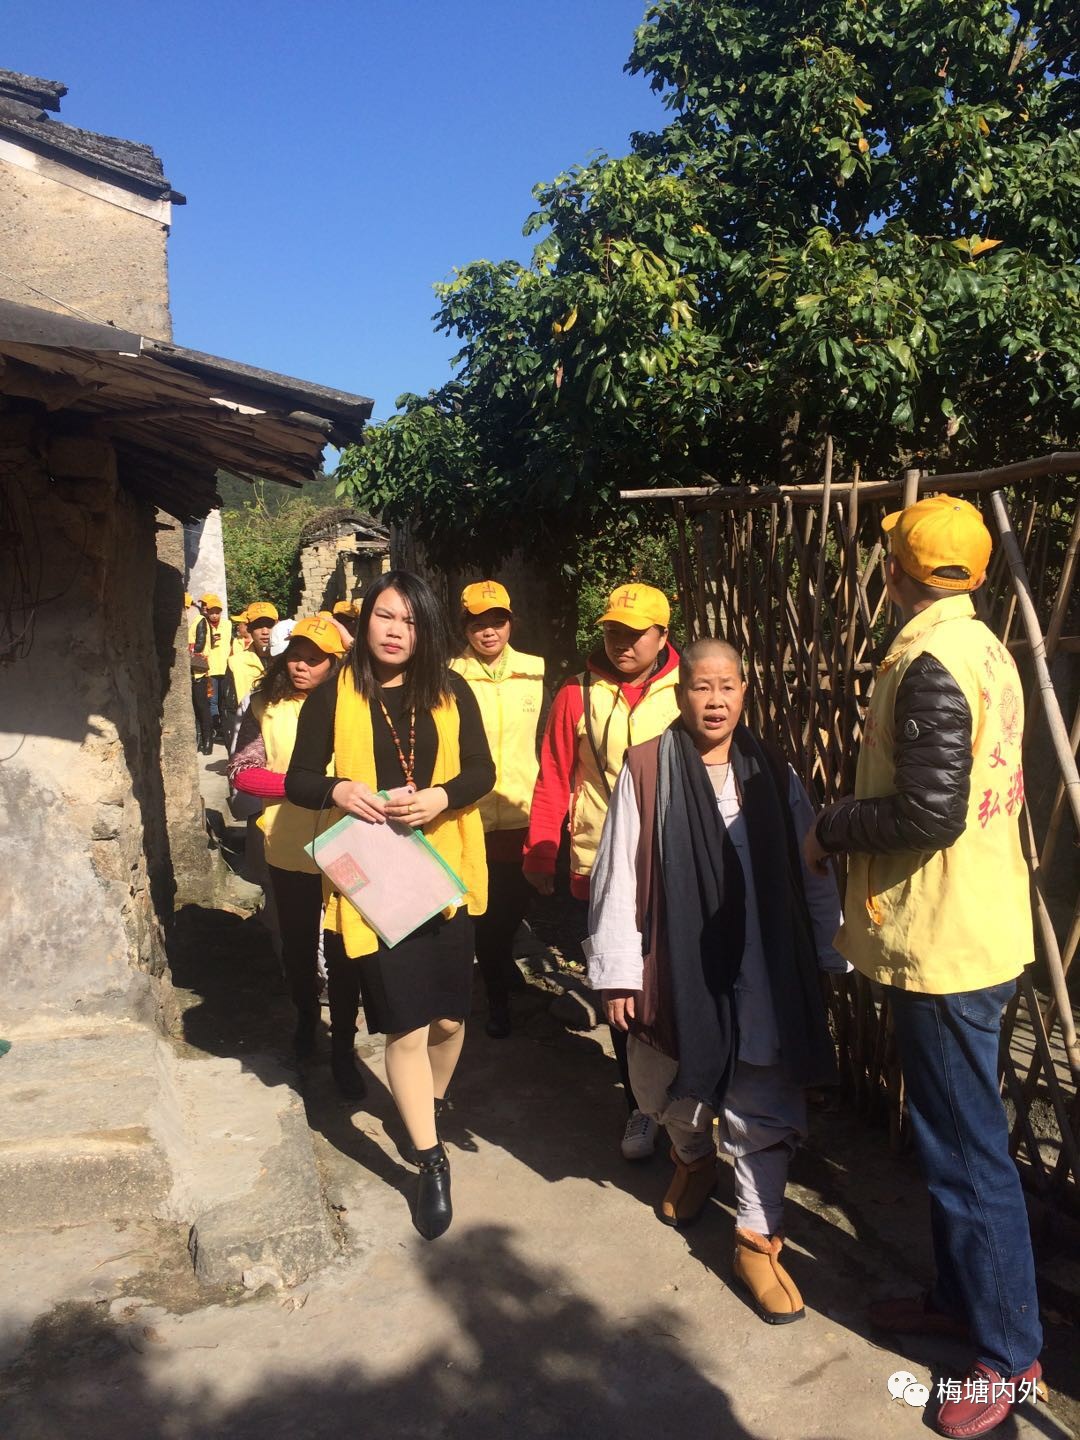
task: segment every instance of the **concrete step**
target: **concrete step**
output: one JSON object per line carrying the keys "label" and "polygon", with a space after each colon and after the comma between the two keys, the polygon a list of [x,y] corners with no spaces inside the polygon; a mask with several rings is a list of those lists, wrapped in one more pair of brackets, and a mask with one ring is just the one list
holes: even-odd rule
{"label": "concrete step", "polygon": [[10,1230],[81,1224],[100,1219],[130,1219],[158,1211],[166,1204],[171,1188],[171,1166],[153,1126],[159,1095],[158,1039],[148,1028],[132,1023],[75,1034],[49,1032],[17,1036],[0,1069],[0,1228]]}
{"label": "concrete step", "polygon": [[155,1217],[186,1227],[196,1276],[214,1286],[294,1285],[340,1253],[337,1236],[321,1187],[303,1105],[286,1072],[272,1057],[252,1055],[240,1060],[181,1057],[166,1038],[137,1023],[121,1023],[75,1033],[51,1030],[17,1035],[0,1068],[0,1231],[16,1232]]}

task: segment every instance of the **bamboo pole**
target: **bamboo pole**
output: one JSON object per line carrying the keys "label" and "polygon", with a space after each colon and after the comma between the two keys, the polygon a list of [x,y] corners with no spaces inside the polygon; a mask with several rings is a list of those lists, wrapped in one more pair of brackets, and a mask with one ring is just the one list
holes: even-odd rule
{"label": "bamboo pole", "polygon": [[1032,659],[1052,741],[1076,825],[1080,832],[1080,775],[1047,663],[1044,638],[1039,623],[1023,558],[1000,489],[991,494],[991,503],[1020,602],[1021,615],[1032,649]]}
{"label": "bamboo pole", "polygon": [[816,746],[817,712],[820,654],[824,613],[824,582],[828,543],[834,450],[832,434],[826,436],[824,464],[824,480],[813,601],[813,625],[811,643],[811,670],[804,743],[806,747],[806,774],[811,775],[813,766],[813,752]]}
{"label": "bamboo pole", "polygon": [[[1080,452],[1054,452],[1048,455],[988,470],[922,476],[920,490],[990,490],[1004,485],[1048,475],[1080,472]],[[780,496],[789,496],[797,502],[814,503],[821,495],[821,485],[764,487],[757,491],[748,491],[747,487],[711,485],[698,487],[674,487],[620,491],[620,499],[628,501],[645,500],[685,500],[742,499],[757,503],[765,503]],[[902,495],[905,481],[901,480],[864,483],[863,498],[879,499]],[[847,494],[851,484],[843,483],[833,487],[833,494]]]}

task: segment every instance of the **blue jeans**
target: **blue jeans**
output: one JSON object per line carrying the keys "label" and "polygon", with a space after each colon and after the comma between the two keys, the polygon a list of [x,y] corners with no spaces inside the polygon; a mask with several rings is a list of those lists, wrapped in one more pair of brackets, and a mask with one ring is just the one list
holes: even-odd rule
{"label": "blue jeans", "polygon": [[968,1324],[979,1359],[1007,1379],[1022,1373],[1040,1354],[1042,1335],[1027,1212],[1017,1169],[1008,1151],[1008,1125],[999,1087],[998,1057],[1002,1011],[1015,992],[1015,980],[995,987],[946,995],[932,995],[887,987],[905,1083],[906,1100],[913,1136],[930,1194],[933,1243],[937,1275],[931,1303]]}

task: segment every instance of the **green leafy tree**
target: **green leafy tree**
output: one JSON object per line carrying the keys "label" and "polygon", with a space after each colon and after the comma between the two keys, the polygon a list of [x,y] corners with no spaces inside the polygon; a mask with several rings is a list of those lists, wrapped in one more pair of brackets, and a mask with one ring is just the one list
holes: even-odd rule
{"label": "green leafy tree", "polygon": [[299,537],[304,526],[321,508],[307,497],[291,495],[280,502],[275,492],[273,509],[268,503],[264,485],[256,483],[250,500],[239,508],[223,509],[221,517],[226,576],[230,606],[236,610],[254,601],[270,601],[283,616],[291,614],[297,598]]}
{"label": "green leafy tree", "polygon": [[663,132],[633,137],[632,154],[576,167],[535,191],[538,208],[525,227],[539,236],[531,264],[473,262],[440,287],[436,326],[461,340],[454,379],[428,396],[403,395],[395,416],[342,458],[340,488],[393,521],[409,522],[434,554],[487,564],[517,544],[549,550],[571,579],[579,576],[616,513],[631,555],[634,524],[615,499],[618,488],[716,480],[760,483],[817,476],[826,434],[834,435],[840,466],[880,475],[910,464],[975,465],[1005,461],[1075,440],[1080,399],[1080,95],[1075,8],[1059,0],[949,0],[661,0],[638,31],[628,69],[646,76],[673,114]]}

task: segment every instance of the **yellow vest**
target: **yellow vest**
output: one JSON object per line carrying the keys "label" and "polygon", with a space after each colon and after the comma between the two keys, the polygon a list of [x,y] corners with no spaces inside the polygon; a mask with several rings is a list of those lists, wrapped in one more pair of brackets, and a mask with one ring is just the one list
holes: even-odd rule
{"label": "yellow vest", "polygon": [[894,794],[894,706],[898,688],[909,665],[921,654],[934,655],[964,692],[973,719],[971,780],[966,829],[951,847],[936,851],[849,855],[844,924],[835,945],[861,973],[881,983],[930,994],[948,994],[994,986],[1016,977],[1034,957],[1029,874],[1020,844],[1018,820],[1023,804],[1022,742],[1024,723],[1023,688],[1011,656],[990,629],[976,619],[970,596],[962,593],[937,602],[918,614],[898,633],[879,671],[869,708],[857,770],[855,793],[859,799]]}
{"label": "yellow vest", "polygon": [[[654,680],[632,711],[617,682],[593,673],[585,693],[591,718],[591,731],[602,760],[609,791],[613,790],[628,748],[659,736],[679,714],[675,691],[678,680],[678,667]],[[569,821],[572,872],[583,876],[591,873],[608,808],[608,799],[586,730],[584,711],[577,724],[577,758]]]}
{"label": "yellow vest", "polygon": [[253,650],[242,650],[230,656],[228,667],[233,677],[238,705],[249,695],[254,685],[266,671],[263,662]]}
{"label": "yellow vest", "polygon": [[[282,870],[318,873],[318,867],[302,848],[314,838],[319,818],[313,811],[296,806],[286,799],[267,799],[257,823],[265,836],[265,852],[267,863]],[[295,743],[299,714],[307,696],[296,696],[267,704],[263,697],[257,695],[252,702],[252,709],[259,721],[269,769],[281,773],[287,772]]]}
{"label": "yellow vest", "polygon": [[[232,635],[232,625],[230,620],[223,615],[216,630],[205,620],[206,639],[203,653],[207,656],[209,676],[216,677],[224,675],[226,671],[230,654]],[[189,632],[189,645],[196,645],[198,627],[203,621],[195,621]],[[217,643],[212,645],[212,637],[217,637]]]}
{"label": "yellow vest", "polygon": [[485,832],[527,828],[531,799],[538,771],[537,748],[537,729],[543,702],[544,659],[517,651],[508,644],[503,651],[501,676],[497,681],[472,651],[451,661],[451,667],[466,680],[477,700],[496,770],[495,788],[478,803]]}
{"label": "yellow vest", "polygon": [[[423,830],[426,839],[464,884],[466,907],[470,915],[483,914],[487,905],[487,872],[483,825],[476,805],[459,810],[447,809]],[[334,723],[335,774],[378,789],[370,706],[356,690],[351,669],[344,669],[339,676]],[[353,958],[376,952],[380,943],[377,935],[348,901],[343,901],[324,876],[325,928],[342,936],[346,953]],[[431,712],[436,726],[437,746],[431,786],[438,786],[460,774],[460,720],[456,703],[451,699]],[[335,808],[330,811],[330,824],[343,818],[343,812]],[[442,913],[449,919],[458,907],[452,906]]]}

